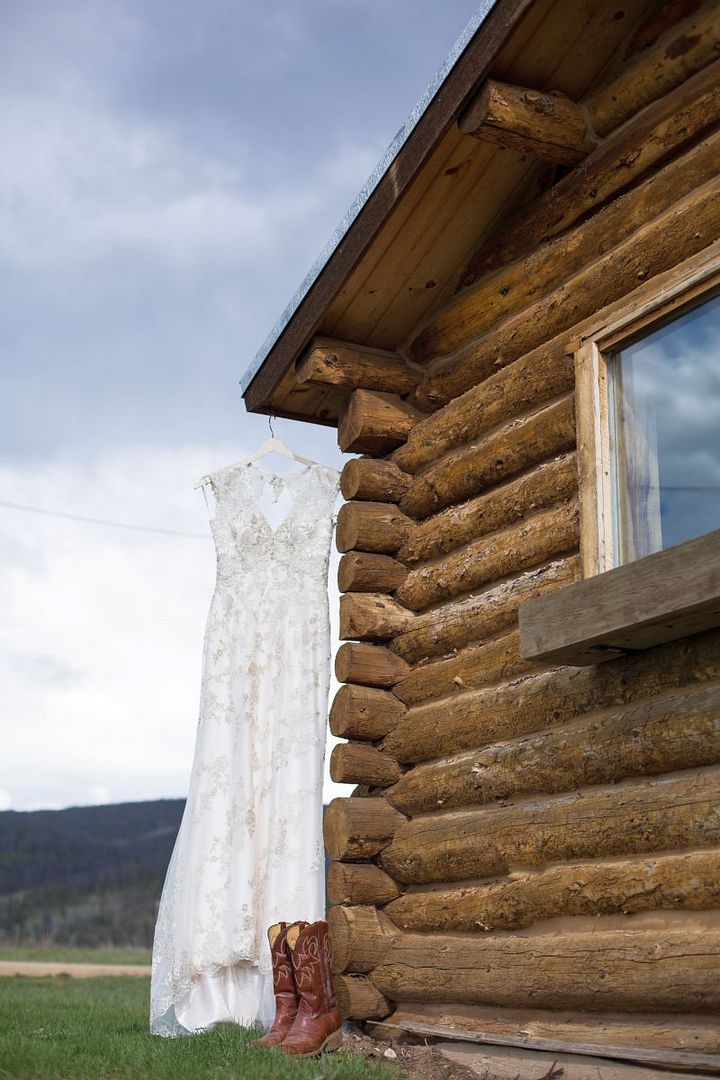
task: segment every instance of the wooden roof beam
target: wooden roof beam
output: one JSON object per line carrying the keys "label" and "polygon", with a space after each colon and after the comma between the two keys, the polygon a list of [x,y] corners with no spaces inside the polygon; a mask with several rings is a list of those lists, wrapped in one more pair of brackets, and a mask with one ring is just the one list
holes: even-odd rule
{"label": "wooden roof beam", "polygon": [[587,111],[561,92],[544,92],[510,85],[493,80],[488,80],[458,122],[461,133],[553,162],[568,165],[576,164],[594,148],[598,141],[591,129]]}
{"label": "wooden roof beam", "polygon": [[361,389],[380,391],[404,396],[417,386],[422,376],[421,369],[411,367],[396,353],[318,337],[314,339],[296,366],[296,379],[301,384],[306,382],[350,390]]}

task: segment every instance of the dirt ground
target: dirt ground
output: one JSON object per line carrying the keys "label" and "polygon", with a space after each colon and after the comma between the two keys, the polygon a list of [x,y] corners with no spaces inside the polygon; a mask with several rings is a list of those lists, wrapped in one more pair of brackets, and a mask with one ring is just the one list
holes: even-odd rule
{"label": "dirt ground", "polygon": [[353,1027],[346,1031],[343,1049],[373,1061],[378,1061],[397,1072],[398,1078],[405,1077],[415,1080],[477,1080],[477,1075],[464,1067],[447,1061],[436,1048],[420,1040],[410,1040],[403,1042],[387,1042],[373,1039]]}

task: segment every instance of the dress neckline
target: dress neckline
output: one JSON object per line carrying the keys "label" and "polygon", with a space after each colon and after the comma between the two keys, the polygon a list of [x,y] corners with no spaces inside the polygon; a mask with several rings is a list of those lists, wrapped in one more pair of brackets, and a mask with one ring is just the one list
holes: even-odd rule
{"label": "dress neckline", "polygon": [[268,487],[274,494],[274,502],[292,493],[297,481],[305,487],[304,479],[322,470],[326,474],[339,475],[336,470],[319,462],[311,462],[293,473],[285,475],[272,472],[259,466],[254,462],[246,462],[241,464],[226,467],[211,474],[211,481],[216,498],[216,504],[210,520],[213,528],[221,517],[225,517],[227,510],[221,512],[220,508],[223,503],[232,511],[234,497],[233,492],[237,492],[247,485],[252,492],[252,500],[255,514],[270,535],[277,536],[292,518],[299,499],[297,492],[292,495],[293,504],[276,527],[272,525],[259,500]]}
{"label": "dress neckline", "polygon": [[279,474],[263,468],[254,462],[248,462],[244,467],[267,478],[271,482],[287,482],[303,475],[313,468],[318,467],[316,463],[309,464],[290,474]]}

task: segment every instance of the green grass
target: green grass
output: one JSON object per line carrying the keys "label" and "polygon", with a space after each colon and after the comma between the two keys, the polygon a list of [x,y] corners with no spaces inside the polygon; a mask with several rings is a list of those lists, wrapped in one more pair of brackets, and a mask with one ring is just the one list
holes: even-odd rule
{"label": "green grass", "polygon": [[151,950],[138,947],[97,948],[54,945],[44,946],[8,946],[0,945],[0,961],[28,961],[94,963],[103,964],[138,964],[149,965],[151,961]]}
{"label": "green grass", "polygon": [[0,978],[0,1078],[16,1080],[194,1080],[354,1080],[391,1080],[388,1070],[341,1052],[315,1059],[291,1060],[278,1053],[248,1048],[248,1042],[257,1033],[228,1025],[201,1036],[169,1040],[150,1036],[147,1026],[149,980],[139,977],[110,977],[80,980],[64,977],[38,979],[18,977]]}

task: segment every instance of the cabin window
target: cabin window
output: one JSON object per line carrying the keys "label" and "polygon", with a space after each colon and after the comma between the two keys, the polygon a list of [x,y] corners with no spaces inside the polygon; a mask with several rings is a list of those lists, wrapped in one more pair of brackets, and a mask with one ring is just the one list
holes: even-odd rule
{"label": "cabin window", "polygon": [[715,296],[607,355],[609,443],[612,508],[612,548],[614,565],[619,565],[694,538],[720,527],[720,296]]}
{"label": "cabin window", "polygon": [[720,529],[720,257],[716,252],[704,264],[686,265],[617,305],[580,346],[576,356],[576,403],[583,576],[589,577]]}

